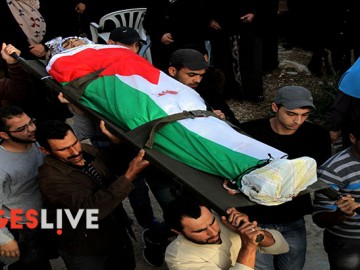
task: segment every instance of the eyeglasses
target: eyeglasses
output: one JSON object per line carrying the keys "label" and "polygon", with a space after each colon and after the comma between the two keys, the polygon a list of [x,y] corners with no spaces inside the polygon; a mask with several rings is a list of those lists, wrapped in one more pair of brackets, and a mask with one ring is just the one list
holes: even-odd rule
{"label": "eyeglasses", "polygon": [[36,119],[34,118],[32,118],[28,123],[20,127],[15,130],[11,131],[9,130],[8,132],[16,133],[18,132],[22,132],[26,130],[29,130],[27,129],[31,126],[34,126],[36,123]]}

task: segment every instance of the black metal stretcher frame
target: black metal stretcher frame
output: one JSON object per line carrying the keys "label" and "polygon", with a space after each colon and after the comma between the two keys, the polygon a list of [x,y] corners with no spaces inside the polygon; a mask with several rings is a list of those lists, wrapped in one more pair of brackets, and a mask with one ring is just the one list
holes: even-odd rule
{"label": "black metal stretcher frame", "polygon": [[[62,92],[64,96],[73,104],[88,114],[93,118],[100,120],[104,120],[108,128],[125,143],[136,150],[145,149],[146,154],[145,159],[149,160],[152,164],[162,171],[183,188],[192,193],[198,199],[204,202],[215,211],[221,215],[226,214],[226,209],[233,207],[240,209],[247,206],[256,205],[256,203],[249,200],[247,196],[241,193],[230,195],[223,186],[224,178],[204,172],[191,167],[164,154],[154,149],[143,148],[148,138],[145,134],[149,134],[149,127],[144,125],[144,128],[138,126],[136,134],[132,131],[126,132],[98,113],[89,108],[80,104],[68,88],[66,89],[63,87],[48,74],[46,70],[46,62],[42,60],[26,60],[16,55],[13,55],[24,69],[42,82],[49,90],[57,93]],[[322,182],[317,181],[299,194],[309,193],[329,187]]]}

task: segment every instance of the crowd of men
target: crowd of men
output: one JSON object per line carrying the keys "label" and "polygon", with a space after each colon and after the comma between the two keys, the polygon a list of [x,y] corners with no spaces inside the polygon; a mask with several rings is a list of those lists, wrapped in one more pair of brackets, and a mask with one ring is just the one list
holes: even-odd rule
{"label": "crowd of men", "polygon": [[[68,270],[94,269],[98,270],[135,269],[136,264],[132,243],[135,239],[130,220],[121,202],[129,196],[137,220],[143,228],[144,258],[153,266],[161,266],[165,261],[169,269],[294,269],[303,269],[306,257],[307,238],[304,216],[312,214],[314,223],[324,229],[324,247],[327,252],[331,269],[355,270],[360,268],[360,254],[359,241],[360,217],[356,210],[360,207],[359,183],[360,161],[360,118],[350,111],[351,119],[347,123],[343,150],[333,154],[334,133],[308,120],[316,107],[311,90],[297,85],[280,87],[270,105],[273,116],[246,122],[236,118],[226,101],[231,87],[242,89],[229,96],[254,102],[264,102],[259,40],[251,24],[256,16],[256,5],[250,1],[243,1],[226,18],[224,9],[232,4],[222,5],[217,14],[213,9],[201,10],[208,5],[199,1],[189,16],[199,15],[196,26],[200,29],[170,24],[192,6],[191,2],[159,0],[150,5],[144,23],[153,40],[154,65],[171,77],[198,92],[205,102],[208,111],[255,139],[287,153],[289,159],[308,156],[316,160],[318,167],[318,178],[338,193],[336,199],[316,190],[314,199],[307,193],[277,206],[256,205],[239,209],[229,208],[226,216],[220,216],[202,201],[184,191],[177,190],[162,172],[153,167],[146,159],[143,148],[137,153],[121,144],[121,140],[109,131],[104,122],[95,122],[60,95],[51,101],[30,103],[38,85],[10,54],[26,54],[36,58],[44,58],[47,50],[39,39],[29,39],[26,44],[2,44],[1,54],[8,77],[0,79],[0,99],[10,100],[11,104],[0,107],[0,198],[1,216],[9,220],[0,230],[0,256],[18,259],[10,265],[0,264],[3,269],[19,269],[34,270],[51,269],[50,260],[61,256]],[[33,219],[27,213],[32,210],[39,214],[45,208],[50,219],[56,223],[57,209],[68,209],[74,214],[83,209],[98,209],[98,229],[89,229],[86,216],[81,216],[75,229],[70,219],[62,219],[62,232],[25,226]],[[121,27],[112,31],[106,44],[124,47],[137,53],[144,42],[133,28]],[[219,45],[224,39],[238,45],[225,49],[229,53],[239,51],[241,56],[221,63],[218,47],[214,46],[212,63],[208,62],[208,52],[204,47],[206,37],[193,33],[208,28],[214,44]],[[359,96],[358,70],[354,68],[348,70],[342,78],[340,96],[349,95],[354,109],[359,107]],[[156,221],[148,196],[148,185],[155,194],[164,214],[164,221]],[[28,15],[40,10],[34,1],[15,1],[14,7],[10,6],[11,15],[19,22],[19,16],[15,15],[17,6],[31,5],[23,11]],[[83,13],[86,5],[82,3],[74,3],[74,12]],[[229,64],[233,66],[236,61],[243,69],[241,74],[237,74],[240,68],[227,69]],[[35,36],[35,31],[22,28],[26,36]],[[333,111],[342,106],[339,99],[332,107]],[[13,213],[20,209],[21,213],[15,223]],[[69,125],[65,120],[74,118],[75,124]],[[22,40],[9,36],[9,42]],[[44,113],[52,103],[51,114]],[[82,139],[90,139],[91,144],[83,143]],[[239,34],[246,38],[240,43]],[[73,46],[82,46],[81,42]]]}

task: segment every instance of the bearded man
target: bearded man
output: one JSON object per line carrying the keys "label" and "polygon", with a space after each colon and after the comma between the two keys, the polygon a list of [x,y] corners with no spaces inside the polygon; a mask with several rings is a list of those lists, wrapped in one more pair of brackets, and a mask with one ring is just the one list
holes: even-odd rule
{"label": "bearded man", "polygon": [[[12,106],[8,107],[0,108],[0,206],[2,211],[1,216],[9,220],[6,226],[0,229],[0,256],[19,258],[9,269],[32,269],[36,270],[51,269],[50,263],[47,256],[47,248],[44,244],[50,241],[39,228],[30,229],[25,225],[28,221],[24,213],[31,209],[39,213],[42,206],[42,202],[36,178],[37,178],[38,167],[43,163],[44,155],[39,148],[35,138],[35,129],[36,131],[35,119],[31,118],[19,107]],[[16,221],[11,221],[12,215],[10,213],[16,210],[22,213],[17,215]],[[22,229],[14,229],[14,223]]]}

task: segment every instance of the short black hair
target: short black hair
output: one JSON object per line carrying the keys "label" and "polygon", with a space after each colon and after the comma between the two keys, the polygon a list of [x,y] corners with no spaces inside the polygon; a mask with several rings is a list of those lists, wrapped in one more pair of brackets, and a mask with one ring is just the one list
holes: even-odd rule
{"label": "short black hair", "polygon": [[39,144],[44,148],[50,151],[52,149],[51,148],[48,142],[49,139],[64,139],[69,130],[70,131],[74,133],[73,130],[70,125],[69,125],[63,121],[57,120],[48,120],[42,122],[37,125],[37,129],[35,133],[36,139]]}
{"label": "short black hair", "polygon": [[169,66],[170,66],[174,67],[177,71],[183,68],[187,68],[191,70],[198,70],[207,69],[209,68],[209,64],[205,61],[204,55],[202,55],[199,51],[192,49],[178,49],[171,54],[170,58],[170,62]]}
{"label": "short black hair", "polygon": [[8,120],[16,116],[19,116],[25,113],[23,109],[19,107],[15,106],[8,106],[0,108],[0,131],[4,131],[4,132],[8,131],[7,120]]}
{"label": "short black hair", "polygon": [[181,223],[182,218],[187,217],[196,219],[200,217],[201,213],[201,206],[206,206],[202,203],[193,199],[186,197],[179,197],[167,204],[164,208],[164,220],[169,227],[178,231],[183,231],[183,227]]}

